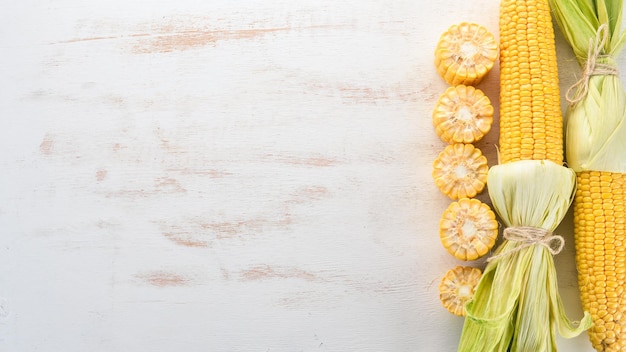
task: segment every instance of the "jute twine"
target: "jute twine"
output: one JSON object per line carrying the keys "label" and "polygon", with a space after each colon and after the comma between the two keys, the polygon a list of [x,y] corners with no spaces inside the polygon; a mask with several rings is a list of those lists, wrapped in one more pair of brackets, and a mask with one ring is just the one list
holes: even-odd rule
{"label": "jute twine", "polygon": [[[503,233],[504,238],[509,241],[520,242],[521,244],[510,250],[491,257],[487,260],[490,261],[495,260],[514,253],[534,245],[537,244],[546,247],[553,256],[561,252],[565,244],[564,238],[559,235],[555,235],[550,231],[542,228],[526,226],[512,226],[505,229]],[[556,247],[551,246],[556,242]]]}
{"label": "jute twine", "polygon": [[608,27],[606,24],[602,24],[597,30],[595,38],[590,38],[589,50],[588,51],[586,63],[583,69],[582,77],[567,90],[566,95],[567,101],[572,105],[577,103],[583,99],[588,93],[590,77],[596,75],[619,75],[619,71],[616,65],[599,62],[611,57],[608,55],[602,55],[601,52],[608,38]]}

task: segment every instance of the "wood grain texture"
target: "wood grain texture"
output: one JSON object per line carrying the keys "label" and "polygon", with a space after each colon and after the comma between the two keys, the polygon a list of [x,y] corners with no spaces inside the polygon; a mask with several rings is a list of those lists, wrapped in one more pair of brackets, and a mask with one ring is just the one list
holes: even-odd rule
{"label": "wood grain texture", "polygon": [[[437,286],[443,273],[459,263],[442,248],[438,235],[438,218],[451,201],[439,192],[430,178],[432,161],[444,146],[431,127],[431,110],[446,86],[433,69],[433,51],[440,34],[454,22],[475,21],[497,33],[498,1],[255,1],[134,0],[37,2],[29,0],[4,4],[0,16],[0,198],[0,351],[225,351],[291,352],[296,351],[455,351],[463,320],[448,313],[439,304]],[[570,229],[565,223],[566,250],[557,257],[561,289],[570,315],[581,316]],[[560,37],[561,63],[570,70],[562,74],[563,86],[574,82],[577,66]],[[585,337],[558,341],[564,351],[592,351]],[[479,86],[497,104],[497,68]],[[478,146],[495,163],[496,126]]]}

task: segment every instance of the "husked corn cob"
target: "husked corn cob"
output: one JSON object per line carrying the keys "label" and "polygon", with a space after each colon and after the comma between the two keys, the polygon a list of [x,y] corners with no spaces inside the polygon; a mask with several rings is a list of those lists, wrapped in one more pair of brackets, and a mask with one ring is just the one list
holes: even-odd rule
{"label": "husked corn cob", "polygon": [[432,115],[433,124],[437,135],[445,142],[450,144],[457,143],[473,143],[479,140],[490,131],[493,121],[494,109],[488,97],[479,89],[469,86],[459,85],[450,87],[441,95],[436,105]]}
{"label": "husked corn cob", "polygon": [[594,323],[588,333],[592,344],[598,351],[626,351],[626,297],[624,293],[626,286],[626,239],[625,222],[626,174],[595,171],[582,171],[577,174],[578,184],[574,209],[574,230],[577,262],[582,303],[585,310],[590,312]]}
{"label": "husked corn cob", "polygon": [[497,42],[492,34],[484,27],[474,23],[463,22],[456,25],[452,25],[448,30],[441,35],[435,51],[435,65],[441,77],[449,84],[453,86],[461,84],[468,85],[477,85],[491,69],[497,57]]}
{"label": "husked corn cob", "polygon": [[444,247],[447,251],[458,259],[463,260],[475,260],[485,255],[495,244],[498,233],[498,225],[494,213],[487,204],[483,203],[477,199],[462,198],[459,201],[451,203],[442,215],[440,222],[440,238]]}
{"label": "husked corn cob", "polygon": [[501,164],[519,160],[551,160],[558,164],[563,162],[563,129],[554,34],[552,28],[549,4],[544,0],[526,1],[504,0],[501,4],[500,31],[500,123],[499,156]]}
{"label": "husked corn cob", "polygon": [[432,175],[436,185],[441,191],[452,199],[471,198],[475,196],[483,190],[487,181],[488,165],[486,158],[479,149],[470,144],[451,144],[446,147],[438,156],[434,162],[434,169]]}
{"label": "husked corn cob", "polygon": [[448,270],[442,279],[439,286],[440,298],[443,306],[450,312],[458,316],[465,316],[466,312],[465,305],[473,296],[477,285],[482,273],[480,269],[467,266],[458,266]]}

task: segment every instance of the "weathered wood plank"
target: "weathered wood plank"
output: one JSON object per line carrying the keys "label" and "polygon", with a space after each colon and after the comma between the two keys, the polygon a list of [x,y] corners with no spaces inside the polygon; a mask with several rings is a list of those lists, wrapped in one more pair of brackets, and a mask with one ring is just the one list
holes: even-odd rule
{"label": "weathered wood plank", "polygon": [[[0,17],[0,168],[0,351],[454,351],[463,320],[447,313],[439,304],[437,286],[442,273],[459,263],[442,249],[437,232],[439,217],[450,201],[435,188],[430,176],[432,162],[443,146],[432,129],[430,115],[435,102],[446,87],[432,67],[432,52],[439,36],[451,24],[465,20],[478,22],[497,32],[498,1],[252,1],[125,1],[89,2],[66,0],[49,3],[27,1],[4,4]],[[558,259],[561,283],[570,312],[580,313],[570,242]],[[497,127],[479,145],[494,164]],[[480,87],[497,103],[497,74],[491,74]],[[561,343],[566,351],[590,351],[583,337]]]}

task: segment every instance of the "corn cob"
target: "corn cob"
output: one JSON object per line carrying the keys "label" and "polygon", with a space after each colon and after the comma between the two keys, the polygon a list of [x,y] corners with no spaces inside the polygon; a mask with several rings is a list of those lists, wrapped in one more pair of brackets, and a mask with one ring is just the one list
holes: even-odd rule
{"label": "corn cob", "polygon": [[550,160],[560,165],[563,161],[563,136],[559,86],[554,36],[551,24],[551,19],[547,1],[509,1],[501,1],[500,36],[500,73],[501,81],[500,104],[500,163],[506,163],[518,160]]}
{"label": "corn cob", "polygon": [[[563,137],[555,43],[548,0],[502,0],[500,4],[500,164],[490,168],[487,184],[493,205],[505,226],[505,240],[490,259],[476,290],[475,296],[466,306],[467,315],[458,351],[467,352],[523,352],[556,351],[556,331],[565,337],[574,337],[590,327],[590,318],[587,313],[577,327],[566,318],[558,291],[553,255],[561,249],[564,239],[552,233],[564,217],[573,199],[575,184],[574,171],[563,166]],[[556,249],[552,247],[555,243],[561,245]]]}
{"label": "corn cob", "polygon": [[626,96],[617,70],[616,59],[626,40],[621,28],[623,0],[596,0],[591,7],[586,0],[550,0],[556,20],[583,70],[581,79],[567,93],[574,92],[574,96],[569,95],[566,151],[568,163],[577,173],[578,187],[574,204],[574,231],[579,285],[583,307],[591,313],[593,325],[588,332],[590,341],[595,349],[602,352],[626,351],[626,298],[624,294],[626,283],[626,235],[625,231],[626,163]]}
{"label": "corn cob", "polygon": [[626,174],[595,171],[583,171],[578,173],[578,189],[576,195],[574,211],[576,256],[583,307],[591,313],[594,323],[589,332],[591,343],[599,351],[622,351],[626,349],[626,309],[624,291],[626,284],[626,252],[623,247],[626,243],[624,200],[626,196]]}
{"label": "corn cob", "polygon": [[458,266],[447,271],[443,277],[439,285],[440,299],[444,307],[450,312],[458,316],[466,316],[465,306],[466,302],[472,298],[477,284],[482,274],[480,269],[467,266]]}
{"label": "corn cob", "polygon": [[441,95],[432,114],[432,118],[435,131],[442,141],[450,144],[457,143],[473,143],[479,140],[490,131],[493,121],[494,109],[488,97],[479,89],[469,86],[460,85],[450,87]]}

